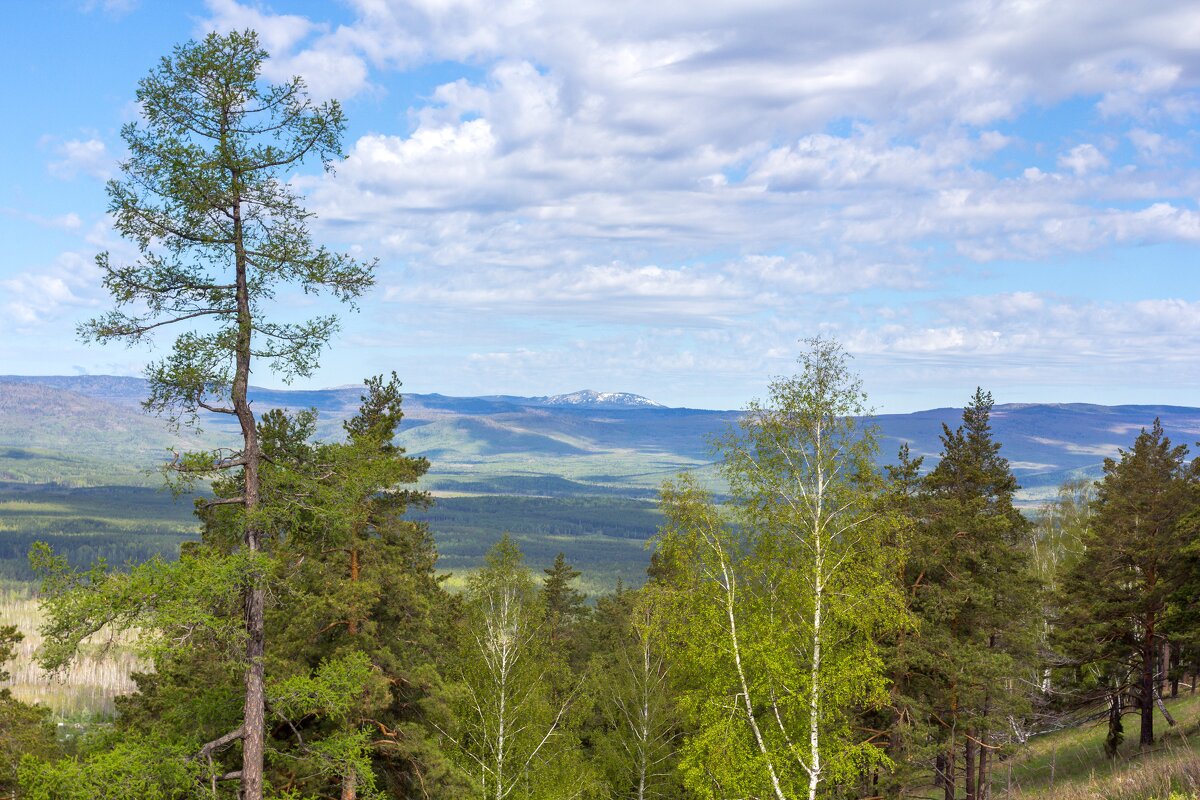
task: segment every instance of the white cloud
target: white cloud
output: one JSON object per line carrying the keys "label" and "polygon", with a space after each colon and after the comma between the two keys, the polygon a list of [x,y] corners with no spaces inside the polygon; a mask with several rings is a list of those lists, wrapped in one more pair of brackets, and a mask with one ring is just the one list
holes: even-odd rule
{"label": "white cloud", "polygon": [[[668,3],[532,3],[521,0],[349,0],[350,20],[339,25],[229,0],[211,0],[204,29],[255,26],[272,55],[270,79],[301,73],[320,96],[394,95],[333,175],[297,178],[318,218],[318,237],[384,257],[383,285],[390,315],[419,309],[440,337],[452,336],[492,376],[535,370],[548,377],[578,361],[620,371],[622,359],[642,358],[698,391],[681,366],[722,375],[776,367],[798,338],[824,328],[849,338],[867,358],[893,359],[956,381],[975,367],[1027,378],[1039,369],[1027,356],[1074,381],[1094,353],[1100,364],[1125,363],[1140,324],[1176,355],[1195,344],[1195,335],[1173,305],[1158,309],[1168,328],[1136,305],[1079,299],[1016,291],[984,296],[980,275],[1018,261],[1064,262],[1074,255],[1164,243],[1191,244],[1200,239],[1200,175],[1190,141],[1200,106],[1200,8],[1167,0],[1067,2],[842,3],[831,0]],[[398,104],[396,71],[432,65],[446,82]],[[981,292],[946,305],[917,303],[949,285]],[[555,331],[598,328],[565,344],[529,333],[540,322]],[[1107,285],[1126,279],[1120,267],[1098,266]]]}
{"label": "white cloud", "polygon": [[311,95],[320,100],[352,97],[369,87],[367,66],[362,56],[354,51],[352,43],[338,32],[331,33],[328,28],[295,14],[276,14],[232,0],[206,0],[210,16],[201,22],[197,34],[201,36],[213,30],[223,33],[251,29],[258,33],[260,42],[271,56],[262,69],[264,77],[278,84],[298,75],[304,79]]}
{"label": "white cloud", "polygon": [[24,271],[0,281],[4,299],[0,304],[4,312],[0,317],[7,321],[0,325],[10,333],[30,333],[68,313],[76,313],[81,310],[99,306],[99,273],[92,260],[77,252],[64,252],[48,266]]}
{"label": "white cloud", "polygon": [[71,139],[63,141],[57,141],[51,138],[44,138],[43,142],[49,145],[56,158],[48,163],[48,170],[54,177],[64,180],[71,180],[81,174],[102,180],[110,177],[115,166],[114,160],[108,152],[105,143],[97,138],[93,137],[86,139]]}
{"label": "white cloud", "polygon": [[1079,176],[1106,168],[1110,162],[1093,144],[1085,143],[1074,147],[1065,154],[1059,157],[1058,162],[1060,167],[1071,170],[1075,175]]}
{"label": "white cloud", "polygon": [[[1102,98],[1097,109],[1108,116],[1185,106],[1183,94],[1196,87],[1200,56],[1178,32],[1200,25],[1197,12],[1166,1],[1143,4],[1135,14],[1116,2],[1064,4],[920,4],[897,10],[816,0],[801,9],[771,2],[672,4],[650,10],[635,4],[530,4],[525,2],[357,0],[354,21],[337,27],[293,15],[277,15],[230,0],[210,0],[211,23],[222,28],[255,25],[283,70],[311,60],[322,74],[340,76],[350,94],[368,87],[368,64],[384,83],[389,70],[456,59],[485,69],[484,80],[450,80],[408,110],[414,129],[404,134],[382,130],[360,138],[334,179],[307,182],[318,214],[359,243],[381,242],[390,253],[423,265],[489,264],[522,267],[615,262],[681,265],[705,247],[736,245],[748,253],[793,250],[834,253],[847,244],[877,247],[882,262],[909,261],[911,244],[941,237],[965,258],[987,261],[1098,247],[1126,235],[1112,208],[1132,209],[1195,195],[1180,177],[1127,171],[1102,135],[1063,151],[1053,178],[1036,152],[1062,142],[1027,141],[1018,123],[1023,112],[1074,98]],[[999,178],[990,165],[1008,159],[1024,179]],[[1117,109],[1116,96],[1132,98],[1126,112]]]}

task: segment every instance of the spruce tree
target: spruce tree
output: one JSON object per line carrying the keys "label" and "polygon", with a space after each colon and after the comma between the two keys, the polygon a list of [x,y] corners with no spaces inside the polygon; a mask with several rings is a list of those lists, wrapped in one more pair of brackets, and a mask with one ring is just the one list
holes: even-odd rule
{"label": "spruce tree", "polygon": [[552,566],[543,570],[546,576],[542,583],[541,596],[547,635],[554,646],[562,649],[566,656],[568,663],[577,666],[581,643],[576,640],[579,624],[587,617],[586,595],[574,588],[573,584],[582,574],[566,562],[564,553],[558,552]]}

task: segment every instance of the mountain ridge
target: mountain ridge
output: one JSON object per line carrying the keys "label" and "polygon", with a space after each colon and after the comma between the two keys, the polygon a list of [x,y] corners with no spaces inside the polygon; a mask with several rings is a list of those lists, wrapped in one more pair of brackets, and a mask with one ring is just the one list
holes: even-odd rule
{"label": "mountain ridge", "polygon": [[[667,407],[630,393],[583,390],[565,395],[468,397],[417,393],[404,395],[405,418],[397,439],[411,454],[428,456],[433,463],[427,485],[431,490],[534,494],[540,480],[549,496],[576,488],[580,494],[624,492],[641,498],[681,471],[695,472],[713,488],[719,485],[707,441],[738,421],[741,411]],[[149,454],[234,436],[236,421],[210,415],[201,418],[202,436],[170,431],[166,423],[138,410],[147,388],[144,379],[113,376],[0,376],[0,446],[14,451],[13,459],[0,450],[0,478],[29,479],[30,451],[39,451],[46,459],[38,475],[64,468],[65,481],[84,480],[63,466],[62,456],[86,462],[89,476],[109,454],[129,467],[130,459],[145,458],[142,470],[155,466]],[[1191,446],[1200,438],[1200,409],[1163,404],[1109,405],[1078,403],[1005,403],[993,407],[992,427],[1031,503],[1071,477],[1099,477],[1104,459],[1131,445],[1139,430],[1160,416],[1171,440]],[[942,424],[955,428],[962,408],[946,406],[903,414],[881,414],[872,418],[880,430],[881,462],[891,461],[904,442],[931,467],[939,452]],[[361,391],[357,386],[315,390],[251,389],[256,407],[317,408],[319,416],[318,436],[341,438],[341,421],[356,412]],[[77,446],[70,437],[87,431],[87,440]],[[39,409],[29,396],[44,393]]]}

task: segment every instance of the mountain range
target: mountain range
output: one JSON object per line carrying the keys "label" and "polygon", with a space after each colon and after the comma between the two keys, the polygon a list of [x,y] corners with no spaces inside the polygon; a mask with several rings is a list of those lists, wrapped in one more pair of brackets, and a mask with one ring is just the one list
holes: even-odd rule
{"label": "mountain range", "polygon": [[[421,485],[438,499],[433,508],[418,513],[435,532],[443,568],[459,571],[473,567],[500,532],[512,532],[534,565],[546,565],[562,549],[599,589],[619,579],[637,581],[646,562],[645,541],[653,535],[660,520],[653,502],[661,482],[687,470],[718,493],[722,488],[707,440],[738,422],[739,411],[668,408],[635,394],[586,390],[565,395],[457,397],[434,394],[405,395],[405,415],[397,440],[410,454],[428,457],[432,467]],[[187,501],[173,501],[156,469],[174,451],[237,444],[236,422],[224,416],[200,417],[197,427],[176,427],[140,409],[147,387],[141,379],[104,376],[0,376],[0,577],[31,578],[24,556],[33,540],[48,540],[80,565],[101,554],[114,563],[159,553],[171,557],[197,529]],[[999,404],[992,411],[993,432],[1022,487],[1018,500],[1029,509],[1050,498],[1066,479],[1100,477],[1104,458],[1115,456],[1158,417],[1173,442],[1193,445],[1200,437],[1200,408],[1149,405],[1110,406],[1075,404]],[[947,407],[878,417],[881,462],[892,462],[903,443],[933,467],[941,447],[942,425],[957,426],[962,409]],[[359,386],[319,390],[252,389],[255,408],[317,409],[319,437],[341,438],[341,422],[356,412],[361,394]]]}
{"label": "mountain range", "polygon": [[[397,440],[411,453],[431,460],[428,488],[442,492],[489,494],[620,494],[649,497],[663,480],[685,469],[712,475],[708,439],[738,421],[739,411],[668,408],[635,394],[586,390],[564,395],[455,397],[436,394],[409,394],[404,397],[405,418]],[[147,387],[142,379],[106,376],[1,376],[0,381],[0,480],[32,480],[58,470],[57,483],[89,485],[106,476],[137,481],[170,450],[228,441],[236,432],[232,418],[208,417],[199,420],[200,432],[176,429],[139,409]],[[1200,408],[1146,405],[1105,406],[1073,402],[1069,404],[998,404],[992,414],[993,431],[1031,503],[1070,477],[1099,477],[1104,457],[1114,456],[1157,417],[1174,442],[1191,444],[1200,438]],[[904,442],[931,467],[940,449],[942,425],[956,426],[962,409],[946,407],[905,414],[878,415],[882,460],[890,461]],[[340,422],[355,412],[361,392],[359,386],[317,390],[252,389],[251,397],[257,408],[316,409],[320,415],[319,436],[340,437]]]}

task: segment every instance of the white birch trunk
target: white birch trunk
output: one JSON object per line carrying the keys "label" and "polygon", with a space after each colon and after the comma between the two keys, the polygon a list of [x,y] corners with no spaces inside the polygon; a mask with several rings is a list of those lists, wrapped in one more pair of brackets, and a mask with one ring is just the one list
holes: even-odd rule
{"label": "white birch trunk", "polygon": [[815,800],[822,772],[820,747],[821,683],[820,679],[824,582],[823,521],[824,481],[821,427],[818,423],[816,431],[816,450],[815,454],[816,484],[814,517],[811,535],[814,552],[812,647],[810,674],[810,720],[809,800]]}

